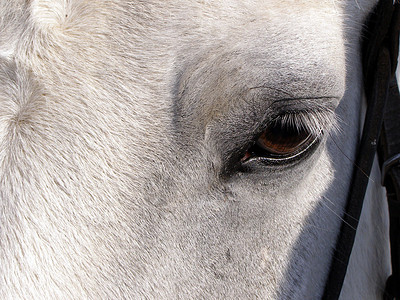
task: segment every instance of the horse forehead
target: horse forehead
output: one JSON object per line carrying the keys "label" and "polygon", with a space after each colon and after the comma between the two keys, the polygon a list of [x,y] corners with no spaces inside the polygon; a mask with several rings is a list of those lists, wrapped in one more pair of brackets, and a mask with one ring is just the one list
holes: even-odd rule
{"label": "horse forehead", "polygon": [[[108,86],[106,93],[111,93],[120,82],[101,79],[104,85],[98,88],[92,78],[98,63],[115,62],[111,69],[119,76],[135,83],[120,92],[132,98],[138,106],[155,103],[161,106],[175,105],[185,114],[200,117],[187,122],[197,125],[208,122],[214,115],[210,113],[225,109],[232,100],[245,89],[260,86],[284,87],[285,93],[294,96],[332,96],[340,99],[344,91],[345,56],[343,27],[345,12],[351,14],[354,10],[360,9],[353,19],[364,18],[364,8],[372,5],[374,1],[358,1],[359,9],[353,1],[196,1],[182,0],[171,2],[158,1],[132,2],[111,1],[106,5],[100,1],[60,1],[34,0],[27,3],[25,13],[17,14],[24,25],[12,27],[2,38],[9,41],[1,44],[0,56],[11,57],[17,41],[23,50],[18,57],[39,74],[50,68],[56,69],[43,76],[46,77],[55,72],[61,77],[66,75],[57,70],[57,63],[52,66],[37,58],[47,51],[50,59],[58,58],[67,64],[86,66],[85,72],[74,72],[81,77],[80,81],[96,90]],[[16,9],[13,5],[3,4],[6,13]],[[64,57],[59,56],[53,45],[65,50]],[[27,44],[34,55],[25,55]],[[63,82],[72,87],[73,81],[68,79]],[[187,91],[187,97],[180,97],[183,91]],[[149,115],[153,113],[150,108],[145,108]],[[80,51],[89,55],[79,55]],[[78,53],[71,55],[67,51]],[[26,44],[24,40],[33,42]]]}
{"label": "horse forehead", "polygon": [[[100,1],[62,1],[34,0],[26,2],[18,1],[8,3],[3,1],[0,5],[4,16],[1,37],[0,56],[9,57],[14,53],[16,40],[20,39],[23,31],[37,30],[52,34],[72,32],[76,29],[81,31],[84,26],[91,27],[108,26],[107,21],[112,16],[122,21],[119,25],[126,25],[126,18],[130,19],[130,30],[116,30],[112,33],[123,39],[130,39],[135,42],[150,36],[162,37],[163,41],[168,40],[175,45],[186,42],[196,46],[195,41],[203,42],[207,40],[221,39],[227,41],[236,39],[242,35],[248,35],[252,30],[251,38],[253,43],[257,40],[256,32],[262,30],[275,33],[279,36],[283,33],[292,35],[294,40],[301,36],[306,36],[314,33],[315,37],[319,36],[323,39],[339,29],[333,23],[339,23],[344,17],[343,11],[352,16],[354,23],[361,20],[377,0],[353,1],[347,0],[337,1],[323,0],[301,1],[239,1],[235,0],[225,1],[204,1],[182,0],[171,3],[162,1],[130,2],[111,1],[106,4]],[[278,39],[274,42],[284,45],[289,44],[288,39]],[[179,32],[179,35],[168,33],[168,29]],[[131,37],[126,36],[128,31]]]}

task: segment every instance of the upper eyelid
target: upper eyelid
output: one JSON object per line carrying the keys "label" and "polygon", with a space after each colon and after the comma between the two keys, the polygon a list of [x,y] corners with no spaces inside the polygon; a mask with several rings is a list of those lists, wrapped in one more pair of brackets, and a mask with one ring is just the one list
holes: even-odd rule
{"label": "upper eyelid", "polygon": [[[321,128],[327,131],[330,126],[336,127],[336,121],[334,112],[341,98],[334,95],[317,95],[302,93],[302,95],[296,95],[283,89],[262,85],[248,88],[242,96],[244,101],[241,111],[250,111],[255,119],[254,124],[253,131],[257,131],[258,127],[264,127],[272,120],[282,115],[286,115],[300,113],[309,113],[314,119],[316,127]],[[257,111],[265,111],[262,115],[257,113]]]}
{"label": "upper eyelid", "polygon": [[[333,103],[336,99],[336,97],[304,97],[306,98],[294,99],[282,99],[273,101],[269,107],[269,111],[262,117],[262,122],[260,125],[261,129],[267,127],[270,123],[275,121],[288,122],[292,121],[297,123],[294,125],[302,125],[304,129],[307,129],[317,135],[322,131],[327,132],[331,129],[337,130],[337,117],[335,113],[335,107]],[[326,99],[326,103],[320,103],[319,99]],[[260,128],[258,131],[261,132]]]}
{"label": "upper eyelid", "polygon": [[298,111],[294,112],[292,111],[286,114],[282,114],[272,120],[268,124],[275,122],[279,122],[283,128],[287,126],[300,130],[307,130],[311,134],[315,136],[321,135],[322,132],[329,132],[333,127],[336,131],[337,124],[336,120],[336,116],[333,112],[319,111],[305,111]]}

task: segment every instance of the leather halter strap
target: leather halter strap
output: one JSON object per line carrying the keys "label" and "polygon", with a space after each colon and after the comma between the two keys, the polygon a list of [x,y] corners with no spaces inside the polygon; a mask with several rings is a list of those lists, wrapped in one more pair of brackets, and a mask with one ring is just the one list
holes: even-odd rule
{"label": "leather halter strap", "polygon": [[[365,35],[367,43],[364,45],[363,54],[364,83],[367,100],[367,109],[363,131],[355,163],[356,167],[353,172],[352,181],[341,228],[332,260],[330,270],[322,299],[333,300],[338,299],[342,288],[355,238],[356,230],[360,216],[367,186],[382,126],[393,127],[397,138],[397,143],[400,147],[400,115],[394,118],[397,124],[390,125],[384,117],[385,107],[389,92],[389,83],[394,76],[397,63],[398,49],[400,5],[398,0],[380,0],[374,12],[370,17]],[[391,244],[392,253],[393,275],[389,278],[385,294],[389,294],[391,289],[396,290],[400,285],[399,279],[400,243],[400,215],[391,212],[391,233]],[[391,168],[386,170],[386,174],[392,178],[395,168],[400,170],[399,166],[395,167],[392,160]],[[400,197],[400,172],[397,183],[397,197]],[[391,113],[391,103],[386,112]],[[398,104],[400,108],[400,99],[397,99]],[[393,152],[388,153],[390,159]],[[392,241],[392,235],[397,237]],[[390,181],[388,176],[385,182]],[[400,297],[397,293],[394,297]],[[400,209],[396,209],[398,214]],[[385,299],[395,299],[391,297]]]}
{"label": "leather halter strap", "polygon": [[394,79],[391,83],[388,100],[385,112],[379,147],[379,157],[383,164],[383,170],[382,179],[387,191],[387,198],[389,210],[390,237],[392,274],[388,279],[386,284],[384,300],[400,299],[400,159],[400,97],[397,83]]}

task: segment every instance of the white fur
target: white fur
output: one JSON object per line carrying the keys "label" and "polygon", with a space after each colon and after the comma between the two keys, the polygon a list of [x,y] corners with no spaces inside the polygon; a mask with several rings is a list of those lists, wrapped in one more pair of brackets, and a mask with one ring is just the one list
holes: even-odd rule
{"label": "white fur", "polygon": [[[0,299],[7,299],[274,299],[317,299],[322,294],[349,186],[360,123],[362,96],[360,41],[362,25],[376,0],[329,0],[285,1],[245,0],[208,1],[32,0],[0,1]],[[263,118],[268,118],[281,98],[290,97],[294,99],[310,97],[315,109],[325,109],[323,113],[311,112],[304,122],[311,128],[323,129],[323,140],[315,153],[290,167],[267,167],[254,163],[252,173],[234,172],[227,175],[223,172],[230,154],[251,137]],[[363,229],[375,207],[369,204],[364,209],[356,244],[357,258],[353,256],[342,299],[357,299],[361,289],[368,295],[378,295],[382,287],[382,274],[387,273],[387,265],[381,266],[388,249],[378,250],[375,257],[358,249],[365,249],[363,244],[376,238],[366,236],[381,230]],[[383,271],[363,277],[352,271],[359,260]],[[338,131],[331,131],[332,119],[338,119]],[[367,246],[373,250],[382,245]]]}

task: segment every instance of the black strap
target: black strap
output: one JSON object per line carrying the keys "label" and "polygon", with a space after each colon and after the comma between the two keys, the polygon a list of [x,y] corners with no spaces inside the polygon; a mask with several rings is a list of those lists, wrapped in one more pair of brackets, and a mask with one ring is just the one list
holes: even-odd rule
{"label": "black strap", "polygon": [[390,239],[392,270],[392,274],[386,282],[384,300],[400,299],[400,97],[396,78],[391,83],[387,105],[387,109],[385,111],[384,120],[379,147],[379,154],[383,167],[383,182],[387,191],[387,197],[389,209]]}
{"label": "black strap", "polygon": [[[395,69],[391,63],[391,58],[395,63],[398,56],[393,54],[394,49],[399,46],[390,46],[395,38],[392,33],[393,23],[392,15],[394,15],[394,5],[392,0],[381,0],[370,18],[368,27],[364,35],[367,38],[368,42],[364,48],[364,57],[363,61],[364,71],[364,80],[366,93],[368,104],[362,136],[355,163],[358,167],[354,169],[350,191],[342,224],[331,264],[330,271],[323,295],[323,299],[332,300],[338,299],[342,288],[350,256],[353,246],[355,238],[356,230],[360,216],[369,176],[376,151],[383,120],[383,115],[385,107],[390,79]],[[396,5],[398,11],[398,2]]]}
{"label": "black strap", "polygon": [[390,63],[389,52],[385,49],[380,54],[378,58],[379,66],[376,75],[373,93],[368,105],[365,124],[358,154],[356,160],[356,165],[359,167],[354,169],[350,193],[347,203],[346,212],[343,217],[343,221],[339,237],[333,257],[330,271],[324,293],[323,299],[338,299],[340,294],[347,268],[355,237],[357,227],[372,165],[376,151],[379,134],[382,123],[383,111],[386,100],[386,91],[390,75]]}
{"label": "black strap", "polygon": [[[385,111],[383,127],[379,147],[379,156],[382,168],[382,182],[385,186],[387,191],[387,198],[389,210],[390,242],[392,273],[387,280],[384,293],[384,300],[400,299],[400,163],[400,97],[396,78],[391,83],[388,100],[387,107]],[[397,65],[397,60],[399,53],[400,14],[399,1],[397,0],[395,10],[392,18],[391,29],[388,36],[391,53],[393,62],[392,67],[393,74]]]}

